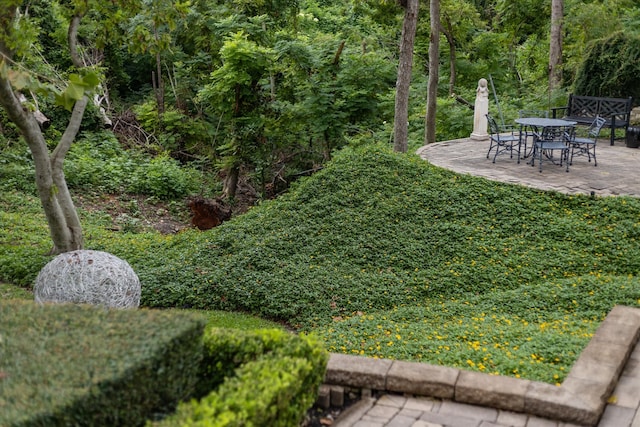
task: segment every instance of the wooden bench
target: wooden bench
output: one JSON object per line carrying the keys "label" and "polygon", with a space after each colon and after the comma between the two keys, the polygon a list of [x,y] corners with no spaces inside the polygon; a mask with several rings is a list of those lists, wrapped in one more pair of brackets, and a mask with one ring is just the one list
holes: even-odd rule
{"label": "wooden bench", "polygon": [[624,129],[626,134],[629,124],[632,105],[632,97],[624,98],[610,98],[604,97],[582,96],[570,94],[567,106],[551,108],[553,118],[562,118],[574,121],[581,125],[589,125],[599,116],[605,118],[606,122],[604,126],[611,129],[610,144],[614,146],[615,132],[616,129]]}

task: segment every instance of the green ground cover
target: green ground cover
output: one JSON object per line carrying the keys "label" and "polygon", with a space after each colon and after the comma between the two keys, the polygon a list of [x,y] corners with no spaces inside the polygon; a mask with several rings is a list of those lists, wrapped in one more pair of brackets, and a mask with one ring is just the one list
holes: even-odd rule
{"label": "green ground cover", "polygon": [[[287,195],[252,208],[249,212],[205,233],[192,230],[173,235],[108,231],[95,215],[84,215],[87,248],[108,251],[129,261],[143,282],[142,304],[151,307],[185,307],[210,310],[235,310],[285,322],[296,329],[318,333],[330,351],[428,362],[555,383],[560,383],[602,319],[615,304],[639,306],[640,284],[635,276],[640,268],[640,200],[624,197],[597,198],[560,195],[453,173],[432,166],[415,156],[394,154],[384,147],[372,146],[342,150],[323,170],[295,185]],[[0,280],[28,286],[48,257],[44,256],[50,245],[37,202],[21,193],[0,194]]]}

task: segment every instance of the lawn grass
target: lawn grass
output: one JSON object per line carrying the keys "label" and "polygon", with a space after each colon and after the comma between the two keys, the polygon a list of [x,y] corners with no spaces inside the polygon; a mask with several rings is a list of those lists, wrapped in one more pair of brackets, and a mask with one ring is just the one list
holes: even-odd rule
{"label": "lawn grass", "polygon": [[[286,196],[257,205],[246,214],[207,232],[192,230],[169,236],[112,232],[84,217],[87,248],[108,251],[129,261],[143,281],[142,305],[240,311],[286,323],[297,329],[320,334],[330,351],[368,356],[421,361],[554,383],[561,382],[601,321],[615,304],[639,306],[640,284],[635,276],[640,268],[640,200],[626,197],[595,198],[540,191],[458,174],[435,167],[415,156],[395,154],[385,147],[371,146],[343,150],[321,171],[297,183]],[[48,239],[36,214],[24,219],[18,207],[1,195],[0,216],[16,222],[29,237],[13,241],[4,230],[0,236],[0,280],[27,285],[47,259]]]}
{"label": "lawn grass", "polygon": [[17,299],[33,299],[33,293],[26,289],[13,285],[4,283],[0,283],[0,300]]}

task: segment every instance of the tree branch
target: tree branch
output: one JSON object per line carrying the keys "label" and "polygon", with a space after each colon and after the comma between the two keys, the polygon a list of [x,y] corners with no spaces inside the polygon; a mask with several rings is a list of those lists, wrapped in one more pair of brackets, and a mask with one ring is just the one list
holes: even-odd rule
{"label": "tree branch", "polygon": [[51,157],[52,165],[55,169],[57,165],[61,167],[63,161],[73,142],[74,141],[79,130],[88,101],[88,97],[85,95],[82,99],[78,100],[74,105],[71,117],[65,131],[61,137],[59,143],[53,151]]}
{"label": "tree branch", "polygon": [[83,68],[84,64],[78,52],[78,38],[77,40],[78,33],[78,29],[82,16],[83,15],[77,14],[73,16],[73,17],[69,25],[67,39],[70,51],[70,54],[72,62],[77,68]]}

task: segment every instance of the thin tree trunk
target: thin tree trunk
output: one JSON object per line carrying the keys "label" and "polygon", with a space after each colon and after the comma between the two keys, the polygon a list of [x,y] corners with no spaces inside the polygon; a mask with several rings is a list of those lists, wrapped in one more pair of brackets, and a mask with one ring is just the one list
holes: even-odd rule
{"label": "thin tree trunk", "polygon": [[[52,254],[56,254],[82,248],[83,243],[81,226],[67,187],[62,170],[62,158],[56,157],[50,158],[46,142],[39,125],[33,115],[23,110],[8,81],[0,78],[0,103],[13,123],[19,128],[29,148],[34,160],[37,191],[46,217],[53,244]],[[85,96],[84,106],[73,107],[78,116],[83,111],[87,101]],[[83,104],[80,100],[76,104]]]}
{"label": "thin tree trunk", "polygon": [[[9,80],[5,78],[0,78],[0,104],[6,112],[9,118],[18,128],[26,141],[34,160],[36,188],[46,217],[53,244],[52,254],[75,250],[83,247],[82,229],[64,177],[63,168],[64,158],[76,136],[88,101],[86,96],[75,103],[69,123],[57,146],[50,155],[49,150],[41,129],[33,113],[23,108],[18,96],[14,91]],[[84,65],[77,49],[77,30],[82,16],[74,16],[71,21],[68,32],[68,37],[71,59],[74,65],[81,69]],[[9,53],[4,44],[0,43],[0,52],[9,57]]]}
{"label": "thin tree trunk", "polygon": [[341,41],[336,53],[332,62],[333,65],[336,66],[339,64],[340,58],[346,43],[343,39],[343,41]]}
{"label": "thin tree trunk", "polygon": [[399,152],[406,152],[408,147],[408,124],[409,102],[409,94],[413,61],[413,53],[419,6],[419,0],[407,0],[403,24],[396,88],[394,130],[394,151]]}
{"label": "thin tree trunk", "polygon": [[165,108],[164,107],[164,84],[162,75],[161,57],[159,51],[156,55],[156,69],[157,77],[156,75],[157,83],[157,89],[156,96],[158,111],[158,115],[161,117],[164,113]]}
{"label": "thin tree trunk", "polygon": [[430,25],[429,68],[427,102],[425,122],[425,143],[432,143],[436,141],[436,119],[437,93],[439,58],[439,45],[440,9],[439,0],[430,0]]}
{"label": "thin tree trunk", "polygon": [[227,174],[224,180],[223,187],[223,192],[224,196],[228,199],[232,199],[236,196],[238,182],[239,178],[239,167],[235,166],[227,170]]}
{"label": "thin tree trunk", "polygon": [[448,16],[445,15],[444,21],[445,19],[446,26],[442,25],[440,27],[441,32],[446,36],[447,42],[449,46],[449,67],[450,71],[449,86],[449,95],[453,96],[455,92],[456,74],[456,69],[455,65],[456,61],[456,53],[455,40],[453,36],[453,30],[451,22]]}
{"label": "thin tree trunk", "polygon": [[69,123],[58,144],[52,153],[51,158],[51,166],[52,178],[58,192],[56,195],[65,219],[65,223],[70,232],[70,239],[67,243],[69,249],[62,250],[61,252],[83,248],[83,240],[81,224],[64,176],[63,165],[64,159],[76,137],[79,130],[86,107],[89,101],[88,97],[86,95],[75,103]]}
{"label": "thin tree trunk", "polygon": [[563,39],[562,35],[563,17],[563,0],[552,0],[551,19],[550,41],[549,62],[549,89],[552,90],[560,87],[562,80],[562,47]]}

